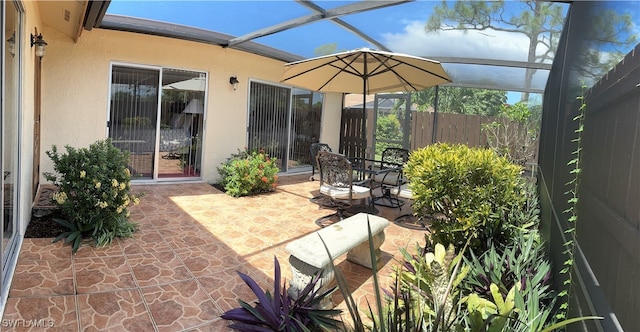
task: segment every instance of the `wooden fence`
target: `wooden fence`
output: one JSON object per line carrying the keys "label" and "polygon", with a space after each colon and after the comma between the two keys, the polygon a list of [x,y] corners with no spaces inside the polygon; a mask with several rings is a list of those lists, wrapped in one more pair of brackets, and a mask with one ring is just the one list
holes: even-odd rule
{"label": "wooden fence", "polygon": [[438,113],[436,117],[434,112],[419,112],[413,111],[412,116],[411,139],[411,150],[413,150],[427,146],[434,143],[443,142],[465,144],[471,147],[486,147],[488,143],[486,134],[482,129],[482,125],[491,123],[498,120],[498,117],[493,117],[473,115],[445,113]]}
{"label": "wooden fence", "polygon": [[[436,143],[443,142],[455,144],[464,144],[471,147],[489,147],[489,142],[486,131],[482,129],[484,125],[501,121],[500,117],[446,113],[442,113],[424,112],[412,111],[411,119],[410,146],[411,151]],[[366,146],[361,134],[362,130],[362,109],[344,109],[342,118],[340,152],[350,157],[361,156],[369,151],[372,140],[373,110],[368,108],[367,119],[367,137]],[[529,142],[529,148],[532,152],[526,163],[537,163],[537,142]],[[520,131],[527,130],[516,123],[512,123],[513,127]],[[520,147],[511,147],[515,149]]]}

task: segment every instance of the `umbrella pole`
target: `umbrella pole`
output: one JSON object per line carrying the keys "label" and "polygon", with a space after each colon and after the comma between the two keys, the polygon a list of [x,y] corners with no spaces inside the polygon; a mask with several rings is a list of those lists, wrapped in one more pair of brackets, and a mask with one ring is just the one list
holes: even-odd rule
{"label": "umbrella pole", "polygon": [[366,158],[367,138],[366,126],[367,122],[367,118],[366,99],[366,80],[365,78],[364,89],[365,93],[363,93],[363,119],[362,126],[363,144],[364,144],[362,152],[362,158]]}
{"label": "umbrella pole", "polygon": [[363,144],[364,144],[362,152],[362,159],[366,158],[367,138],[366,126],[367,122],[366,98],[367,94],[367,83],[368,79],[367,60],[367,55],[368,54],[364,53],[363,74],[363,110],[362,108],[363,114],[362,130],[363,140]]}

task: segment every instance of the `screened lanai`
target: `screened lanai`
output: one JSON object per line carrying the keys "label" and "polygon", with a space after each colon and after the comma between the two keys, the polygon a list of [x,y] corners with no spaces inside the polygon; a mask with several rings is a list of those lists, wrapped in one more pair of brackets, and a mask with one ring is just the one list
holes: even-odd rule
{"label": "screened lanai", "polygon": [[[440,61],[453,80],[448,86],[470,87],[510,91],[509,102],[520,101],[520,92],[542,93],[569,4],[558,2],[535,2],[529,3],[509,1],[503,3],[461,2],[467,11],[462,17],[454,2],[444,3],[433,1],[396,1],[161,1],[151,5],[145,1],[112,1],[99,27],[146,32],[211,43],[226,47],[244,49],[285,61],[291,61],[364,47],[413,55]],[[487,15],[481,24],[464,22],[476,15]],[[522,21],[532,21],[528,25],[520,28]],[[172,23],[165,26],[157,22]]]}
{"label": "screened lanai", "polygon": [[[566,184],[571,178],[567,164],[572,158],[577,98],[583,91],[596,91],[589,94],[586,131],[584,186],[581,192],[579,250],[574,271],[579,277],[576,316],[591,314],[605,317],[592,325],[578,327],[578,331],[630,331],[640,326],[638,282],[640,243],[640,177],[638,83],[640,7],[639,1],[459,1],[158,1],[5,1],[16,5],[13,11],[25,21],[5,20],[5,94],[24,106],[21,114],[8,98],[3,107],[4,141],[21,143],[7,146],[29,156],[15,160],[11,154],[4,153],[5,184],[19,184],[5,193],[5,204],[16,213],[4,215],[12,222],[4,232],[5,238],[20,239],[28,222],[30,204],[29,178],[9,176],[34,170],[36,183],[51,166],[43,151],[53,144],[86,144],[130,127],[144,127],[139,136],[120,135],[120,143],[134,153],[142,166],[133,166],[141,180],[162,179],[181,192],[170,180],[199,185],[217,180],[216,166],[248,142],[252,93],[284,94],[280,104],[309,106],[301,114],[312,117],[300,125],[321,134],[318,138],[298,135],[294,141],[337,138],[339,120],[355,108],[374,108],[377,116],[386,116],[404,96],[386,92],[350,103],[350,96],[312,91],[278,82],[284,63],[362,47],[414,55],[440,61],[453,83],[410,94],[404,108],[430,118],[425,123],[445,122],[434,113],[477,115],[521,102],[541,115],[537,181],[541,202],[541,232],[558,271],[562,264],[568,216],[561,213],[567,208]],[[137,113],[106,116],[113,103],[114,85],[129,83],[114,78],[114,74],[127,72],[136,67],[136,74],[152,71],[155,82],[150,89],[174,98],[172,104],[151,100],[152,94],[142,94],[154,108]],[[30,165],[30,130],[32,117],[30,104],[38,117],[42,106],[42,146]],[[28,42],[29,34],[41,32],[48,43],[46,58],[36,58]],[[16,241],[3,245],[3,278],[13,274],[12,259]],[[282,214],[274,212],[274,226],[258,225],[268,232],[281,226]],[[301,173],[312,168],[308,165],[282,164]],[[162,211],[165,202],[149,200],[153,205],[148,211]],[[300,174],[282,179],[301,178],[305,187],[317,187]],[[225,201],[212,196],[203,211]],[[198,83],[195,89],[172,89],[187,83]],[[418,147],[435,142],[435,133],[426,133],[427,142]],[[32,145],[40,149],[39,126]],[[241,212],[225,219],[244,219]],[[167,133],[189,133],[165,139]],[[225,229],[220,237],[234,238]],[[300,148],[300,154],[309,155],[309,149]],[[266,207],[281,209],[281,202]],[[151,215],[152,222],[165,220]],[[259,251],[251,241],[251,251]],[[9,292],[4,278],[1,285]],[[299,215],[290,219],[299,223]],[[173,233],[176,226],[167,224]],[[368,142],[380,141],[374,136]]]}
{"label": "screened lanai", "polygon": [[[235,1],[154,1],[110,1],[105,15],[96,27],[166,36],[217,45],[221,47],[242,50],[287,62],[365,47],[380,50],[407,54],[439,61],[453,82],[409,96],[386,95],[397,104],[410,103],[410,107],[401,107],[407,113],[398,115],[399,120],[414,118],[414,127],[432,123],[431,131],[420,134],[407,132],[409,124],[400,126],[405,127],[392,143],[405,148],[415,148],[431,143],[453,139],[442,131],[442,126],[464,126],[466,119],[442,119],[439,128],[437,115],[422,119],[426,124],[415,124],[416,116],[409,115],[411,110],[425,111],[433,113],[456,113],[491,116],[498,114],[504,105],[525,104],[534,114],[536,132],[541,124],[542,97],[570,6],[568,2],[544,1],[517,1],[495,2],[473,1]],[[593,63],[584,78],[586,86],[592,84],[614,66],[633,46],[634,22],[639,15],[632,7],[611,2],[602,2],[595,4],[603,14],[600,32],[589,53]],[[367,116],[366,139],[357,144],[358,156],[363,146],[372,157],[388,144],[389,139],[376,134],[381,114],[370,95],[371,105]],[[302,160],[294,150],[307,151],[304,145],[278,157],[296,162]],[[457,138],[463,144],[486,145],[483,139],[474,137]],[[362,102],[354,104],[344,102],[345,109],[362,109]],[[484,119],[468,135],[480,132]],[[316,132],[302,135],[303,141],[308,137],[317,138]],[[348,154],[349,149],[341,142],[340,151]],[[269,137],[284,137],[279,133],[269,133]],[[105,9],[94,4],[94,12]],[[341,132],[351,132],[351,128],[341,128]],[[309,91],[296,92],[303,95]],[[280,121],[272,127],[281,126]]]}
{"label": "screened lanai", "polygon": [[[478,94],[455,93],[448,89],[481,89],[485,91],[504,91],[501,102],[505,104],[524,102],[530,107],[539,107],[541,119],[541,140],[539,153],[542,232],[556,263],[561,264],[565,230],[570,227],[562,211],[566,209],[565,184],[569,179],[566,165],[572,154],[570,139],[576,129],[571,121],[577,112],[576,101],[583,85],[587,90],[595,85],[599,93],[588,101],[597,111],[587,116],[593,129],[587,134],[592,145],[590,164],[585,166],[586,187],[580,194],[586,201],[577,238],[582,238],[574,272],[579,277],[581,289],[573,301],[581,303],[574,315],[596,314],[605,318],[600,324],[576,326],[576,331],[619,331],[639,328],[637,312],[640,299],[637,291],[638,251],[638,216],[637,201],[638,185],[637,166],[637,102],[637,49],[640,20],[640,3],[636,1],[516,1],[494,2],[472,1],[264,1],[160,2],[151,7],[139,2],[112,1],[100,27],[170,36],[244,50],[287,62],[363,47],[409,54],[440,61],[454,82],[438,87],[439,103],[432,98],[425,104],[410,105],[422,111],[433,111],[447,98],[458,100],[460,109],[440,109],[441,112],[455,112],[478,100]],[[384,103],[393,94],[368,98],[366,104]],[[358,102],[350,103],[347,107],[358,108]],[[597,182],[602,188],[592,189]]]}

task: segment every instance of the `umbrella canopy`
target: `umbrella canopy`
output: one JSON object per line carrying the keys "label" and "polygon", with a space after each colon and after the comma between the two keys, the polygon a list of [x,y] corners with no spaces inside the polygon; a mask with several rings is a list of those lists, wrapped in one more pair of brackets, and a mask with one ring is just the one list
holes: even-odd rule
{"label": "umbrella canopy", "polygon": [[194,91],[205,91],[206,82],[204,77],[196,77],[193,78],[168,84],[163,86],[163,89],[183,90]]}
{"label": "umbrella canopy", "polygon": [[286,64],[281,82],[322,92],[362,93],[366,95],[383,92],[418,91],[434,86],[451,82],[451,80],[438,61],[431,60],[404,54],[371,50],[366,48],[303,60]]}
{"label": "umbrella canopy", "polygon": [[[418,91],[438,85],[448,83],[452,81],[442,67],[440,62],[404,54],[372,50],[367,48],[353,50],[294,62],[285,64],[285,69],[281,82],[321,92],[363,93],[363,105],[366,105],[366,95],[382,92]],[[363,107],[362,137],[366,147],[366,108]]]}

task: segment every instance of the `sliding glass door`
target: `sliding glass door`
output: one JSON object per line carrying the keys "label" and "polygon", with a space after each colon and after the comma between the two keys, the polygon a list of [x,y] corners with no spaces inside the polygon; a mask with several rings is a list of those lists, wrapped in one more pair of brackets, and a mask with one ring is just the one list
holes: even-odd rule
{"label": "sliding glass door", "polygon": [[319,141],[321,119],[323,104],[323,94],[300,89],[296,89],[257,82],[251,82],[248,121],[248,149],[262,149],[272,157],[277,158],[277,162],[281,172],[293,172],[297,170],[308,170],[312,161],[310,155],[310,145]]}
{"label": "sliding glass door", "polygon": [[173,69],[119,65],[114,65],[112,69],[111,98],[109,120],[109,136],[115,146],[130,153],[129,167],[135,179],[199,178],[201,169],[206,79],[206,73]]}
{"label": "sliding glass door", "polygon": [[[2,68],[0,74],[2,78],[0,86],[0,101],[2,110],[0,118],[0,164],[2,171],[2,184],[3,190],[0,195],[2,207],[0,234],[2,241],[0,253],[1,261],[0,298],[5,296],[4,291],[8,290],[7,283],[10,277],[11,263],[16,260],[21,220],[19,210],[19,194],[21,186],[21,165],[20,158],[21,140],[20,119],[22,115],[21,108],[21,70],[20,61],[22,53],[22,17],[23,9],[18,2],[5,1],[0,4],[2,30],[2,38],[6,41],[1,48]],[[30,186],[22,184],[22,189]],[[36,57],[35,61],[39,63],[40,59]]]}

